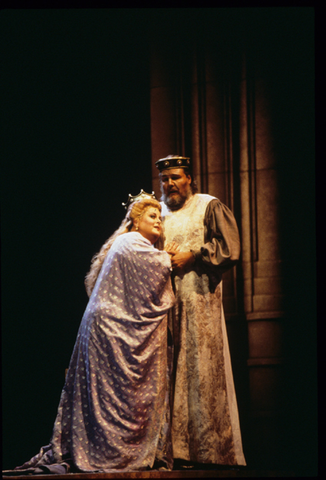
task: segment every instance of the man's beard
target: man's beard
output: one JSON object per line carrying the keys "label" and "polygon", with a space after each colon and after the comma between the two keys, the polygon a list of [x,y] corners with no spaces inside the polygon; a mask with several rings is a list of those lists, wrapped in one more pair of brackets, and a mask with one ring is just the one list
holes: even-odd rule
{"label": "man's beard", "polygon": [[184,195],[182,195],[178,192],[174,193],[170,198],[169,194],[162,193],[162,195],[161,200],[168,206],[170,210],[174,211],[175,210],[179,210],[183,206],[186,201],[191,195],[191,190],[190,190]]}

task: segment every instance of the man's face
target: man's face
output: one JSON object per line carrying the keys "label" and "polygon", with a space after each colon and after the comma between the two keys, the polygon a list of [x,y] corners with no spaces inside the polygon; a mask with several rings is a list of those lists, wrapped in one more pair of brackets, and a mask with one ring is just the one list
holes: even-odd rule
{"label": "man's face", "polygon": [[164,170],[160,173],[161,188],[162,194],[162,199],[167,206],[172,210],[177,210],[181,208],[184,204],[187,199],[192,195],[191,186],[190,188],[191,180],[191,176],[185,174],[184,169],[180,168]]}

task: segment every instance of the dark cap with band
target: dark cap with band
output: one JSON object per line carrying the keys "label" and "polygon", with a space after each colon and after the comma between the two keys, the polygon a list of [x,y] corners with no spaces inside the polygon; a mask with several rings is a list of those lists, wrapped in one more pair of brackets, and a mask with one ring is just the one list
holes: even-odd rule
{"label": "dark cap with band", "polygon": [[160,172],[167,169],[178,168],[190,168],[191,164],[190,163],[190,158],[177,155],[170,155],[166,157],[158,160],[155,164],[158,169]]}

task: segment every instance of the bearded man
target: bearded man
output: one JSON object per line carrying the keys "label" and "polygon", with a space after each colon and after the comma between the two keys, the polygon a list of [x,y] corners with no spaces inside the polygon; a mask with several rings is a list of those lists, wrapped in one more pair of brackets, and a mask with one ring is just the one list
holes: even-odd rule
{"label": "bearded man", "polygon": [[159,173],[162,196],[162,214],[166,242],[177,242],[181,248],[172,258],[173,278],[176,302],[170,313],[170,326],[173,336],[175,362],[172,425],[173,455],[175,459],[196,463],[227,465],[245,465],[234,384],[222,300],[222,274],[236,264],[240,254],[240,243],[238,229],[232,212],[218,199],[208,194],[199,194],[190,174],[190,158],[176,155],[171,155],[156,162]]}

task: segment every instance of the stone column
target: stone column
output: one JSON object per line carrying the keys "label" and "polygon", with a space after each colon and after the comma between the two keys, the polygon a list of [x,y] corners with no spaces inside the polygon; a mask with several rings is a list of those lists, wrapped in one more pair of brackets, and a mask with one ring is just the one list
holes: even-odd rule
{"label": "stone column", "polygon": [[269,103],[268,79],[261,77],[248,58],[244,57],[240,90],[240,180],[243,286],[244,290],[244,308],[248,326],[248,360],[250,395],[250,423],[252,431],[252,454],[263,464],[276,462],[281,455],[282,392],[283,372],[283,302],[281,270],[279,204],[278,199],[279,193],[277,163],[274,153],[272,131],[271,105]]}

